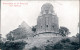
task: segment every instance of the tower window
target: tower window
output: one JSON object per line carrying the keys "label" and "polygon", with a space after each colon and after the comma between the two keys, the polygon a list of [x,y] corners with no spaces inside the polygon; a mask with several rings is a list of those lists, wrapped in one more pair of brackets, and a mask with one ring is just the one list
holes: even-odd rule
{"label": "tower window", "polygon": [[45,26],[48,27],[48,25]]}
{"label": "tower window", "polygon": [[50,13],[49,12],[49,10],[45,10],[46,14]]}
{"label": "tower window", "polygon": [[52,26],[53,28],[55,27],[53,26]]}
{"label": "tower window", "polygon": [[41,27],[42,29],[42,26]]}

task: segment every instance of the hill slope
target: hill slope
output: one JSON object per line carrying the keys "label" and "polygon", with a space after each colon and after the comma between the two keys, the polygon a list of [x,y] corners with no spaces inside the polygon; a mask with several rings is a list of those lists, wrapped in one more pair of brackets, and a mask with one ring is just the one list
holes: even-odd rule
{"label": "hill slope", "polygon": [[23,50],[28,50],[34,47],[34,46],[39,47],[43,47],[49,44],[54,44],[58,42],[63,38],[61,37],[33,37],[35,38],[26,39],[26,41],[28,44],[28,46],[27,44]]}

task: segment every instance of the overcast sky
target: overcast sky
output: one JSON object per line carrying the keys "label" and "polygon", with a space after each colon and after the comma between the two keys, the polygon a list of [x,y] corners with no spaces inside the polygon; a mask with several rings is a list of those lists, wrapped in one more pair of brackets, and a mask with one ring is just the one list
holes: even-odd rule
{"label": "overcast sky", "polygon": [[[64,26],[68,28],[70,30],[71,34],[68,36],[72,36],[76,34],[78,29],[79,14],[79,2],[77,1],[2,1],[1,4],[1,33],[3,36],[4,38],[6,34],[10,32],[10,31],[15,29],[20,25],[22,21],[25,21],[29,26],[33,26],[37,24],[37,19],[39,15],[41,10],[41,6],[46,3],[51,3],[52,4],[54,8],[53,8],[59,19],[59,26]],[[18,5],[17,7],[13,6],[12,7],[9,5],[4,3],[21,3],[19,2],[24,3],[26,4],[21,4],[20,8]]]}

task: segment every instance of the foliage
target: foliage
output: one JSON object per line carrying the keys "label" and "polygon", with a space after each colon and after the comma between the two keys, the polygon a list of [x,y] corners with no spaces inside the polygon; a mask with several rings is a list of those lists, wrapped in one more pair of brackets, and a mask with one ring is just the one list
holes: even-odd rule
{"label": "foliage", "polygon": [[61,42],[64,43],[70,42],[70,39],[68,38],[64,39],[62,39]]}
{"label": "foliage", "polygon": [[36,32],[36,28],[34,27],[32,27],[32,31]]}
{"label": "foliage", "polygon": [[54,45],[47,45],[45,48],[45,50],[75,50],[79,49],[79,43],[75,42],[71,42],[69,38],[65,38],[67,39],[63,39]]}
{"label": "foliage", "polygon": [[47,45],[46,47],[45,45],[45,50],[53,50],[53,46]]}
{"label": "foliage", "polygon": [[1,37],[2,38],[0,33],[0,44],[2,41]]}
{"label": "foliage", "polygon": [[41,49],[35,46],[32,48],[28,50],[41,50]]}
{"label": "foliage", "polygon": [[1,49],[4,43],[1,41],[0,42],[0,47]]}
{"label": "foliage", "polygon": [[3,50],[22,50],[25,46],[27,43],[24,41],[20,41],[16,42],[12,41],[7,41],[4,43],[2,43],[1,48]]}
{"label": "foliage", "polygon": [[0,40],[2,35],[3,34],[0,34]]}
{"label": "foliage", "polygon": [[64,27],[60,27],[59,32],[62,36],[66,36],[70,33],[68,28]]}
{"label": "foliage", "polygon": [[15,38],[11,35],[11,31],[7,36],[7,40],[13,41],[14,39]]}
{"label": "foliage", "polygon": [[[42,49],[44,50],[78,50],[79,48],[79,43],[71,41],[69,38],[65,38],[55,44],[49,44],[46,46],[43,47],[46,49]],[[41,47],[33,47],[33,48],[29,50],[43,50],[41,49],[43,48]]]}
{"label": "foliage", "polygon": [[77,32],[76,37],[78,37],[79,39],[80,34],[78,33]]}

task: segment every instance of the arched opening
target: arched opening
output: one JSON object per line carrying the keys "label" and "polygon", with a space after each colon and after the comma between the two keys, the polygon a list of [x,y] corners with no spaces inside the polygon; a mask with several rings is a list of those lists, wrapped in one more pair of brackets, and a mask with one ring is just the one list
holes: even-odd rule
{"label": "arched opening", "polygon": [[48,25],[45,26],[48,27]]}
{"label": "arched opening", "polygon": [[41,28],[42,30],[42,25]]}

